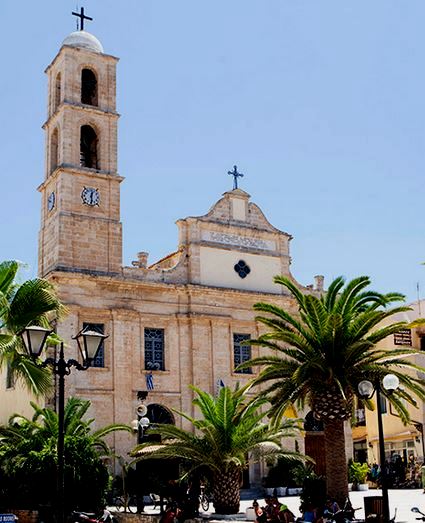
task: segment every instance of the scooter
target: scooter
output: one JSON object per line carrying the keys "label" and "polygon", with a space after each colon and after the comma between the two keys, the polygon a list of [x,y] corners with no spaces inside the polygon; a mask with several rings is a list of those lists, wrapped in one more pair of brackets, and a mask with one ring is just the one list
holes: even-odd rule
{"label": "scooter", "polygon": [[413,512],[421,515],[420,517],[416,517],[416,520],[421,520],[425,522],[425,513],[421,511],[420,511],[418,507],[412,507],[411,510]]}
{"label": "scooter", "polygon": [[109,510],[104,509],[103,513],[100,517],[96,517],[95,513],[90,513],[74,511],[72,514],[74,523],[117,523],[116,519],[113,516]]}

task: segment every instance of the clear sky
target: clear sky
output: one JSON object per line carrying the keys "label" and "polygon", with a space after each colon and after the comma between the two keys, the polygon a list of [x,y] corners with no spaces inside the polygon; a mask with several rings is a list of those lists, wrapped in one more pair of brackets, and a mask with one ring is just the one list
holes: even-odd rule
{"label": "clear sky", "polygon": [[[312,283],[314,274],[324,274],[327,282],[341,274],[349,278],[363,273],[370,276],[377,291],[400,291],[415,301],[417,281],[425,296],[425,229],[424,225],[425,121],[425,2],[421,0],[213,0],[88,0],[79,3],[94,20],[85,27],[99,38],[107,53],[120,57],[118,68],[119,173],[125,177],[121,194],[125,263],[129,265],[139,251],[148,251],[152,262],[177,248],[177,229],[174,223],[178,218],[206,213],[223,192],[233,187],[227,172],[236,163],[245,176],[241,184],[273,225],[291,234],[292,273],[302,285]],[[29,264],[29,276],[37,272],[37,239],[40,215],[40,194],[35,190],[43,178],[44,138],[41,126],[46,116],[46,78],[43,71],[57,53],[64,38],[75,29],[75,0],[1,0],[1,97],[0,154],[2,187],[0,259],[17,258]]]}

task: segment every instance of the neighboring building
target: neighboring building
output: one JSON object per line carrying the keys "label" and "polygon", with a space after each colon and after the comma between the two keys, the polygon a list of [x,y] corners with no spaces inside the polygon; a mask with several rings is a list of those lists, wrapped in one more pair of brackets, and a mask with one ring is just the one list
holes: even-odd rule
{"label": "neighboring building", "polygon": [[18,413],[28,417],[31,417],[34,412],[30,404],[30,400],[37,402],[37,398],[33,397],[22,384],[21,382],[16,380],[10,371],[9,367],[5,366],[0,371],[0,424],[6,424],[13,413]]}
{"label": "neighboring building", "polygon": [[[410,424],[404,426],[393,407],[389,403],[386,398],[382,398],[383,424],[386,458],[390,460],[392,456],[399,455],[406,460],[411,454],[421,463],[424,458],[424,448],[423,431],[425,415],[424,402],[418,402],[418,407],[407,405],[412,420]],[[354,459],[371,463],[379,462],[379,446],[376,404],[375,402],[375,410],[371,411],[366,409],[357,412],[359,423],[353,430],[353,447]],[[412,329],[406,329],[383,341],[378,345],[384,348],[412,348],[423,351],[425,350],[425,326]],[[404,321],[411,322],[424,316],[425,310],[425,300],[410,305],[411,311],[398,314],[390,318],[391,322],[396,321]],[[415,363],[421,366],[425,366],[425,351],[423,355],[414,356]]]}
{"label": "neighboring building", "polygon": [[[193,414],[191,383],[212,393],[222,384],[246,383],[252,376],[251,371],[235,372],[236,365],[258,354],[258,349],[241,343],[260,334],[252,306],[259,301],[269,301],[292,310],[293,305],[281,287],[272,283],[273,275],[282,274],[291,277],[289,247],[291,235],[274,228],[242,189],[229,190],[204,216],[186,218],[177,221],[179,233],[178,250],[150,265],[147,253],[141,251],[131,267],[122,267],[122,229],[120,219],[120,185],[123,180],[117,166],[116,58],[105,53],[101,44],[94,36],[83,30],[68,36],[46,72],[48,77],[48,116],[44,126],[46,134],[46,177],[39,188],[42,198],[42,211],[39,241],[39,273],[57,286],[61,298],[69,309],[69,314],[56,330],[69,344],[67,357],[77,358],[76,348],[69,340],[87,324],[109,335],[92,369],[85,372],[74,371],[66,380],[66,393],[90,399],[93,404],[91,414],[99,426],[113,422],[130,423],[136,416],[138,393],[149,390],[146,402],[151,421],[175,421],[171,408]],[[114,434],[115,453],[125,455],[136,444],[136,436]],[[251,471],[251,481],[258,482],[263,472],[258,467]],[[316,277],[316,290],[323,290],[323,277]],[[311,287],[298,286],[306,292],[313,292]]]}

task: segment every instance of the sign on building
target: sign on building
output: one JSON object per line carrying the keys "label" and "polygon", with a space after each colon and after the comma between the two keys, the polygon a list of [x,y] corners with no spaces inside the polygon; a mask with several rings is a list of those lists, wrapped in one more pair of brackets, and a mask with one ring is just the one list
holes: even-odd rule
{"label": "sign on building", "polygon": [[394,334],[394,343],[395,345],[399,345],[412,346],[412,339],[411,330],[409,329],[401,329],[401,330],[395,333]]}
{"label": "sign on building", "polygon": [[0,514],[0,523],[15,523],[15,522],[17,519],[17,517],[13,514]]}

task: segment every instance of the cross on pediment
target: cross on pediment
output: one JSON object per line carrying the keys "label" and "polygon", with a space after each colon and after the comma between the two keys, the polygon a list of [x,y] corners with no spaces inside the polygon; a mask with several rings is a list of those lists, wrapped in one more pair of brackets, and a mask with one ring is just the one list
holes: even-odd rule
{"label": "cross on pediment", "polygon": [[234,171],[228,171],[228,175],[232,175],[234,178],[234,182],[233,189],[238,189],[238,177],[242,177],[244,176],[243,174],[238,172],[237,170],[237,166],[235,164],[233,170]]}

